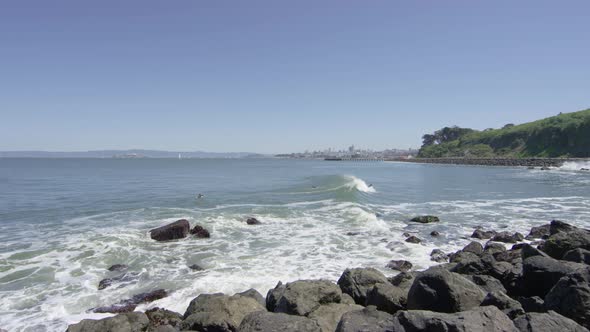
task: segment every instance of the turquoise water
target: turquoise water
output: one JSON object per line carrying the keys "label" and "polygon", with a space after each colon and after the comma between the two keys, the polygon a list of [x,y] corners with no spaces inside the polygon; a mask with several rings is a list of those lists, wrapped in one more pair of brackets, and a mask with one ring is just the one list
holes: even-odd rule
{"label": "turquoise water", "polygon": [[[146,159],[0,159],[0,327],[12,331],[63,331],[68,324],[82,319],[107,316],[86,312],[91,308],[114,303],[143,291],[164,288],[171,291],[170,297],[137,308],[141,310],[156,306],[183,312],[191,299],[204,292],[238,292],[254,287],[264,294],[280,280],[284,282],[304,278],[325,278],[335,281],[346,267],[375,267],[390,275],[394,273],[383,268],[390,259],[408,259],[419,269],[430,266],[429,254],[432,249],[455,250],[467,244],[474,226],[525,232],[532,226],[559,219],[590,228],[590,173],[575,171],[585,165],[571,164],[549,171],[506,168],[409,164],[405,163],[367,163],[261,159],[204,160]],[[158,244],[149,238],[148,230],[181,218],[206,226],[212,233],[211,239],[188,239]],[[135,277],[127,283],[97,291],[99,280],[115,275],[105,269],[115,263],[128,264]],[[437,214],[442,222],[434,225],[409,224],[406,220],[418,214]],[[412,233],[425,240],[421,245],[403,242],[402,232]],[[257,217],[263,225],[247,226],[244,220],[249,217]],[[187,267],[193,263],[205,267],[205,271],[194,272]],[[438,239],[428,236],[433,229],[442,233]],[[206,196],[196,200],[198,192]]]}

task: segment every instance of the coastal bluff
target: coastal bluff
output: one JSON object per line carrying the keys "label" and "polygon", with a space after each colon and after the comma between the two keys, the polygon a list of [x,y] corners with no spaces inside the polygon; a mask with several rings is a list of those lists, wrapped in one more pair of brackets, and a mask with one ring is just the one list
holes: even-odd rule
{"label": "coastal bluff", "polygon": [[523,167],[560,167],[567,162],[585,162],[590,161],[590,159],[578,158],[462,158],[445,157],[441,158],[427,158],[397,159],[392,159],[387,161],[407,162],[416,163],[439,164],[462,165],[489,166]]}

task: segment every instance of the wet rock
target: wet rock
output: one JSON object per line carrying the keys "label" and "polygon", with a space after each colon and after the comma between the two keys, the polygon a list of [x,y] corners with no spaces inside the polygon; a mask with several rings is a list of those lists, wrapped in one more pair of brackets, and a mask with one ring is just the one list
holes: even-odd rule
{"label": "wet rock", "polygon": [[464,277],[480,287],[483,290],[488,293],[493,292],[498,292],[507,293],[507,291],[500,281],[492,276],[484,275],[465,275]]}
{"label": "wet rock", "polygon": [[414,282],[409,291],[407,309],[426,310],[449,313],[468,310],[479,306],[486,294],[482,291],[480,287],[458,274],[447,271],[443,269],[430,269],[425,271],[415,278]]}
{"label": "wet rock", "polygon": [[411,262],[404,260],[391,260],[387,265],[386,267],[390,269],[399,271],[404,272],[411,270],[413,266]]}
{"label": "wet rock", "polygon": [[399,327],[389,331],[402,331],[411,332],[418,331],[441,332],[471,332],[475,331],[504,332],[518,332],[511,320],[497,308],[493,306],[487,306],[485,307],[479,307],[472,310],[460,312],[452,314],[417,310],[418,311],[402,311],[395,315],[395,319]]}
{"label": "wet rock", "polygon": [[580,332],[588,332],[588,330],[578,324],[574,321],[555,312],[551,311],[545,313],[528,313],[515,319],[514,322],[515,326],[522,332],[553,332],[557,331]]}
{"label": "wet rock", "polygon": [[578,228],[562,222],[553,220],[550,225],[550,231],[551,235],[539,248],[552,257],[558,259],[562,259],[566,252],[579,248],[587,250],[590,250],[590,231]]}
{"label": "wet rock", "polygon": [[120,272],[124,271],[128,269],[128,266],[124,264],[114,264],[108,268],[108,271],[115,272]]}
{"label": "wet rock", "polygon": [[360,235],[360,232],[347,232],[346,235],[349,236],[355,236]]}
{"label": "wet rock", "polygon": [[577,272],[561,278],[550,291],[545,298],[545,308],[549,310],[553,310],[562,315],[572,319],[586,328],[590,328],[590,277],[587,270],[582,272]]}
{"label": "wet rock", "polygon": [[404,241],[406,242],[413,243],[417,243],[415,244],[422,242],[422,240],[415,236],[411,236],[409,237]]}
{"label": "wet rock", "polygon": [[521,304],[525,312],[546,312],[546,309],[544,307],[544,300],[537,296],[532,296],[534,297],[517,297],[516,300],[518,300]]}
{"label": "wet rock", "polygon": [[483,247],[479,242],[473,241],[466,246],[461,250],[464,252],[469,252],[473,253],[477,255],[481,255],[483,252]]}
{"label": "wet rock", "polygon": [[188,235],[190,227],[189,221],[182,219],[167,225],[157,228],[150,230],[150,234],[151,238],[157,241],[166,241],[184,238]]}
{"label": "wet rock", "polygon": [[411,234],[407,232],[403,232],[405,233],[402,233],[402,236],[406,238],[411,236]]}
{"label": "wet rock", "polygon": [[86,319],[76,324],[70,325],[66,331],[67,332],[90,332],[121,331],[138,332],[145,331],[149,324],[149,320],[146,314],[138,312],[132,312],[130,313],[120,314],[115,316],[97,320]]}
{"label": "wet rock", "polygon": [[471,236],[472,238],[483,239],[489,239],[496,235],[496,232],[492,230],[488,231],[486,231],[479,229],[475,229]]}
{"label": "wet rock", "polygon": [[389,284],[376,284],[373,288],[367,295],[365,306],[374,305],[378,310],[393,314],[400,310],[405,310],[407,303],[407,292],[399,288]]}
{"label": "wet rock", "polygon": [[525,313],[521,304],[517,301],[511,298],[503,292],[491,292],[486,295],[480,306],[494,306],[501,310],[509,317],[513,319]]}
{"label": "wet rock", "polygon": [[559,261],[548,257],[538,256],[534,256],[528,258],[523,261],[523,283],[526,287],[524,295],[531,296],[537,296],[544,297],[561,278],[575,271],[575,267],[570,264],[577,264],[573,263],[566,264],[566,262]]}
{"label": "wet rock", "polygon": [[343,314],[351,311],[362,310],[364,306],[353,304],[333,303],[329,303],[331,304],[322,305],[308,315],[308,319],[309,318],[317,322],[323,332],[330,331],[335,331],[340,320]]}
{"label": "wet rock", "polygon": [[357,304],[364,305],[366,301],[366,295],[375,285],[380,283],[384,284],[388,283],[387,278],[382,273],[375,269],[371,268],[356,268],[352,269],[346,269],[339,279],[337,283],[340,287],[343,293],[350,295],[354,299]]}
{"label": "wet rock", "polygon": [[157,308],[150,309],[145,312],[150,322],[150,330],[154,331],[156,327],[165,326],[169,326],[174,328],[177,327],[179,328],[182,321],[182,315],[178,313],[168,310],[156,307]]}
{"label": "wet rock", "polygon": [[491,241],[507,243],[515,243],[524,240],[524,236],[520,233],[517,232],[512,234],[508,232],[500,232],[491,238]]}
{"label": "wet rock", "polygon": [[433,249],[433,250],[430,255],[431,262],[432,261],[433,261],[441,263],[448,262],[449,259],[447,254],[442,251],[443,250],[437,249]]}
{"label": "wet rock", "polygon": [[237,331],[240,332],[264,332],[268,331],[295,332],[323,332],[317,322],[308,318],[280,313],[276,313],[260,311],[250,313],[244,317]]}
{"label": "wet rock", "polygon": [[210,232],[206,229],[203,227],[199,225],[195,225],[195,227],[194,228],[190,230],[190,234],[191,234],[198,238],[210,238]]}
{"label": "wet rock", "polygon": [[532,227],[530,232],[529,233],[525,238],[529,240],[547,238],[550,234],[550,224],[546,224],[540,226]]}
{"label": "wet rock", "polygon": [[114,284],[120,284],[120,287],[137,281],[139,277],[139,273],[126,273],[110,278],[106,278],[100,281],[98,286],[98,290],[102,290],[111,286]]}
{"label": "wet rock", "polygon": [[238,295],[230,296],[219,293],[214,294],[201,294],[190,302],[189,306],[184,314],[184,319],[180,326],[181,330],[213,331],[228,332],[232,332],[237,330],[245,316],[256,311],[263,311],[266,309],[253,298]]}
{"label": "wet rock", "polygon": [[441,234],[437,231],[432,231],[430,234],[431,236],[436,237],[440,235]]}
{"label": "wet rock", "polygon": [[326,280],[299,280],[287,284],[282,294],[278,299],[274,311],[295,315],[306,316],[323,304],[334,303],[340,303],[342,292],[338,285]]}
{"label": "wet rock", "polygon": [[254,299],[258,302],[264,307],[266,307],[266,301],[264,297],[256,290],[252,288],[237,294],[245,297],[249,297]]}
{"label": "wet rock", "polygon": [[585,249],[579,248],[577,249],[571,250],[565,253],[563,257],[563,260],[579,263],[590,264],[590,251]]}
{"label": "wet rock", "polygon": [[369,306],[361,310],[348,312],[342,315],[342,317],[336,329],[336,332],[355,332],[364,331],[362,332],[396,331],[394,326],[395,322],[392,315],[378,310],[373,306]]}
{"label": "wet rock", "polygon": [[424,216],[418,216],[411,219],[410,221],[414,222],[423,223],[429,223],[438,222],[440,221],[439,217],[430,215],[426,215]]}
{"label": "wet rock", "polygon": [[255,218],[248,218],[246,221],[247,224],[250,225],[257,225],[261,224],[261,222]]}
{"label": "wet rock", "polygon": [[158,289],[153,291],[137,294],[132,297],[132,298],[124,300],[116,304],[91,309],[92,312],[99,313],[121,313],[130,312],[134,311],[138,304],[149,303],[163,298],[168,296],[168,293],[163,289]]}
{"label": "wet rock", "polygon": [[282,296],[286,287],[283,283],[279,281],[275,287],[275,288],[271,289],[267,292],[266,301],[266,307],[268,311],[274,312],[277,303],[279,298]]}
{"label": "wet rock", "polygon": [[558,233],[561,232],[567,233],[580,230],[580,229],[574,226],[559,220],[552,220],[549,225],[550,235],[553,235]]}
{"label": "wet rock", "polygon": [[189,266],[190,269],[194,271],[201,271],[205,270],[204,268],[197,264],[193,264]]}

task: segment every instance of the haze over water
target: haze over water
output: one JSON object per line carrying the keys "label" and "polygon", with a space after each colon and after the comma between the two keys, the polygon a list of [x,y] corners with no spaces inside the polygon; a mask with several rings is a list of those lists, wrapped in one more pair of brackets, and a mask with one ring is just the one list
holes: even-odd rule
{"label": "haze over water", "polygon": [[[526,233],[533,226],[560,219],[586,228],[590,227],[590,173],[575,171],[584,165],[569,165],[548,171],[517,168],[453,166],[368,162],[364,163],[263,159],[220,160],[128,159],[0,159],[0,327],[12,331],[64,331],[68,324],[87,318],[108,316],[88,313],[88,309],[118,302],[140,292],[163,288],[172,292],[169,297],[137,308],[141,310],[157,306],[184,313],[189,301],[201,293],[222,292],[231,294],[254,287],[264,294],[277,283],[309,278],[324,278],[336,281],[344,269],[350,267],[375,267],[390,276],[396,273],[384,267],[390,259],[408,259],[418,270],[430,266],[429,253],[434,247],[449,252],[467,244],[475,226]],[[190,238],[159,244],[149,238],[148,230],[182,218],[211,230],[211,239]],[[105,269],[116,263],[129,265],[134,277],[121,287],[117,284],[101,291],[96,289],[100,280],[115,275]],[[441,223],[425,225],[409,223],[407,219],[420,214],[434,214],[441,218]],[[404,243],[404,231],[424,239],[422,244]],[[247,217],[257,217],[263,224],[254,226],[246,225]],[[195,272],[187,267],[192,264],[200,264],[206,270]],[[434,229],[442,235],[436,238],[429,235]],[[198,192],[206,196],[196,200]]]}

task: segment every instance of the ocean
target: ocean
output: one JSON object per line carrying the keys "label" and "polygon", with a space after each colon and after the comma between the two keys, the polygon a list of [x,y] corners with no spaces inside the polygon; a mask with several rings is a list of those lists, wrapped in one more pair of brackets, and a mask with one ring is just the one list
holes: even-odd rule
{"label": "ocean", "polygon": [[[91,308],[113,304],[142,292],[163,288],[171,292],[168,297],[137,308],[143,310],[158,306],[183,313],[191,299],[202,293],[224,292],[230,294],[254,288],[264,295],[280,281],[321,278],[336,281],[345,268],[374,267],[390,276],[397,272],[384,268],[390,259],[406,259],[413,263],[415,269],[424,269],[437,263],[430,261],[429,254],[435,247],[447,252],[459,249],[471,241],[470,236],[475,227],[527,233],[531,227],[557,219],[590,228],[590,172],[578,171],[589,164],[569,164],[547,171],[518,168],[435,165],[385,162],[335,162],[312,160],[252,159],[0,159],[0,328],[12,331],[64,331],[68,325],[85,318],[102,318],[110,315],[88,312]],[[188,238],[161,244],[150,239],[148,230],[183,218],[211,230],[211,239]],[[102,290],[97,290],[98,281],[117,274],[106,269],[113,264],[128,264],[130,279]],[[424,225],[408,222],[411,217],[424,214],[438,215],[442,222]],[[419,244],[405,243],[404,231],[424,240]],[[247,225],[244,220],[252,216],[261,221],[261,225]],[[194,263],[202,266],[204,271],[193,271],[188,267]],[[429,236],[433,229],[441,233],[439,237]]]}

